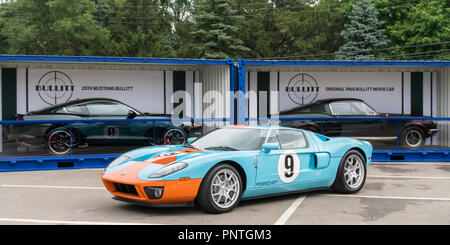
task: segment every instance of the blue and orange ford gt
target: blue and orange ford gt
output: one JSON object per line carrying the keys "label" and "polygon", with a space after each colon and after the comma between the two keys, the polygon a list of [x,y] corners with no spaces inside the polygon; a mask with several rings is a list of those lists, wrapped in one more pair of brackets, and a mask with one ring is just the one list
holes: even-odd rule
{"label": "blue and orange ford gt", "polygon": [[219,213],[231,211],[241,200],[273,195],[319,189],[331,189],[340,193],[356,193],[364,186],[368,167],[371,161],[372,147],[370,143],[349,138],[331,138],[308,131],[284,127],[264,126],[238,126],[234,125],[217,129],[199,138],[190,138],[186,145],[151,146],[130,151],[117,158],[106,167],[101,176],[107,190],[113,194],[115,199],[153,206],[168,206],[191,205],[196,201],[206,212]]}

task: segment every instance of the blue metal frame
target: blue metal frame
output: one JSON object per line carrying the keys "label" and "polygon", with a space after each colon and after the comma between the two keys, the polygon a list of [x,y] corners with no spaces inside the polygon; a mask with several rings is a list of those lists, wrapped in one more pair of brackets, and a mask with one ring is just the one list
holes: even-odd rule
{"label": "blue metal frame", "polygon": [[[0,54],[0,61],[7,61],[20,63],[33,62],[50,62],[73,63],[104,63],[127,64],[164,64],[171,65],[169,64],[177,65],[228,65],[230,72],[230,91],[234,91],[235,83],[235,64],[234,59],[204,59],[182,58],[162,58],[140,57],[122,57],[100,56],[68,56],[46,55],[36,55]],[[230,104],[231,102],[230,109],[231,119],[233,123],[235,122],[234,113],[234,102],[231,98]]]}
{"label": "blue metal frame", "polygon": [[103,168],[121,154],[97,154],[93,155],[80,155],[58,156],[46,156],[24,157],[20,157],[0,158],[0,172],[21,171],[44,170],[71,169],[96,168]]}
{"label": "blue metal frame", "polygon": [[[424,117],[391,117],[387,118],[383,117],[372,117],[368,118],[362,117],[340,118],[331,117],[327,118],[313,117],[294,117],[292,118],[245,118],[245,122],[256,121],[262,122],[279,121],[321,121],[319,122],[328,121],[397,121],[397,133],[396,148],[390,149],[373,149],[372,161],[379,162],[394,162],[401,161],[405,162],[412,161],[427,161],[431,162],[436,161],[443,161],[450,162],[450,149],[427,149],[417,150],[401,149],[399,145],[399,121],[424,120]],[[450,121],[450,118],[442,117],[430,117],[425,120],[436,121]],[[323,125],[321,122],[321,133],[323,133]]]}
{"label": "blue metal frame", "polygon": [[[5,171],[49,170],[61,169],[98,168],[103,168],[121,154],[72,155],[72,152],[69,156],[43,156],[21,157],[8,157],[0,158],[0,172]],[[375,149],[373,152],[372,161],[387,161],[391,162],[402,161],[450,161],[450,150],[440,150],[436,149],[430,150],[416,150],[400,149],[397,142],[397,149]],[[0,121],[0,125],[21,125],[44,124],[58,123],[59,124],[82,123],[111,122],[141,122],[150,121],[154,122],[161,121],[170,121],[173,119],[167,118],[161,118],[157,119],[119,119],[97,120],[51,120],[47,121],[43,120],[23,121]],[[414,120],[423,120],[423,118],[417,117],[404,118],[400,117],[386,118],[378,117],[366,118],[362,117],[346,118],[325,118],[309,117],[297,118],[245,118],[245,121],[264,121],[283,120],[287,121],[298,120],[325,121],[346,121],[350,120],[363,121],[376,121],[385,120],[389,121]],[[204,118],[200,119],[190,118],[188,119],[174,119],[172,120],[180,122],[209,121],[230,121],[230,118]],[[427,120],[440,121],[450,121],[450,118],[437,117],[433,118],[427,118]],[[397,137],[399,132],[397,131]]]}
{"label": "blue metal frame", "polygon": [[205,65],[234,65],[234,59],[192,59],[170,58],[158,58],[136,57],[120,57],[98,56],[65,56],[43,55],[10,55],[0,54],[0,61],[23,62],[66,62],[71,63],[75,62],[98,63],[127,63],[158,64],[170,64]]}
{"label": "blue metal frame", "polygon": [[372,156],[372,161],[379,162],[418,162],[422,161],[427,162],[450,162],[450,150],[424,150],[390,149],[374,149]]}
{"label": "blue metal frame", "polygon": [[[241,93],[238,108],[238,124],[245,124],[246,122],[254,120],[261,121],[270,120],[267,118],[246,118],[245,107],[246,109],[245,96],[246,89],[245,86],[245,74],[247,66],[266,66],[270,67],[277,66],[424,66],[445,67],[450,65],[450,61],[446,60],[440,61],[412,60],[331,60],[258,60],[238,59],[238,89]],[[381,150],[375,149],[373,152],[373,161],[450,161],[449,150],[404,150],[400,149],[397,141],[397,149],[391,149]],[[423,118],[396,118],[351,118],[351,120],[393,120],[398,122],[401,120],[423,120]],[[328,121],[335,120],[348,121],[348,118],[284,118],[281,120],[313,120]],[[450,120],[450,118],[426,118],[432,120]],[[399,130],[397,126],[397,137]]]}
{"label": "blue metal frame", "polygon": [[[57,62],[62,64],[67,63],[96,63],[119,64],[150,64],[183,65],[228,65],[230,70],[230,90],[234,92],[235,82],[235,69],[234,59],[205,59],[159,58],[137,57],[121,57],[99,56],[67,56],[45,55],[21,55],[11,54],[13,55],[0,54],[0,62],[22,63],[33,62]],[[33,170],[68,168],[75,168],[103,167],[117,156],[116,154],[108,155],[90,155],[84,156],[74,155],[64,156],[20,157],[0,158],[0,171]],[[171,119],[134,119],[128,120],[124,119],[122,120],[60,120],[38,121],[0,121],[0,125],[19,125],[42,124],[57,123],[61,124],[78,123],[111,122],[128,122],[151,121],[171,121]],[[230,118],[175,119],[175,121],[182,122],[190,121],[192,123],[195,121],[207,122],[208,121],[229,121],[235,124],[234,109],[234,102],[231,98],[231,105]],[[64,164],[62,168],[59,163],[71,163],[71,167]]]}
{"label": "blue metal frame", "polygon": [[238,59],[238,77],[239,81],[238,90],[242,92],[238,107],[239,109],[237,117],[238,117],[238,124],[245,124],[245,111],[246,106],[245,103],[245,76],[246,66],[431,66],[444,67],[450,65],[450,61],[446,60],[441,61],[411,60],[260,60]]}
{"label": "blue metal frame", "polygon": [[238,62],[238,86],[237,90],[238,94],[238,103],[237,107],[238,109],[237,120],[237,124],[240,125],[245,124],[245,122],[244,118],[245,118],[246,105],[245,92],[246,94],[245,81],[245,60],[240,59]]}
{"label": "blue metal frame", "polygon": [[[0,157],[0,172],[9,171],[45,170],[66,169],[95,168],[101,168],[105,167],[120,154],[102,154],[80,155],[72,155],[72,149],[71,147],[69,155],[61,156],[40,156],[18,157]],[[193,123],[194,121],[211,122],[231,122],[232,118],[190,118],[182,119],[160,118],[154,119],[111,119],[71,120],[38,120],[16,121],[4,120],[6,121],[0,121],[0,125],[26,125],[49,124],[94,123],[102,122],[103,123],[138,122],[153,122],[153,126],[157,122],[168,122],[172,121],[177,122],[189,122]]]}
{"label": "blue metal frame", "polygon": [[[245,66],[435,66],[440,67],[449,66],[450,61],[388,61],[366,60],[349,61],[329,60],[255,60],[239,59],[235,68],[234,59],[188,59],[168,58],[122,57],[92,56],[64,56],[42,55],[0,55],[0,61],[9,61],[13,63],[40,62],[85,63],[143,64],[160,64],[209,65],[230,65],[230,90],[237,92],[237,121],[234,115],[234,99],[231,99],[231,118],[205,119],[179,119],[179,121],[224,121],[231,120],[231,123],[244,124],[249,120],[256,120],[263,121],[268,119],[260,118],[254,119],[245,117],[246,104],[245,99]],[[93,168],[104,167],[120,154],[104,154],[100,155],[85,155],[18,157],[0,158],[0,171],[38,170],[86,168]],[[418,151],[395,149],[387,149],[379,150],[375,149],[373,153],[372,161],[450,161],[449,150],[422,150]],[[0,125],[7,124],[16,125],[52,123],[113,122],[162,121],[167,121],[171,119],[125,119],[121,120],[77,120],[27,121],[0,121]],[[381,118],[384,120],[423,120],[423,118]],[[336,120],[349,120],[347,119],[334,119],[320,118],[321,121]],[[380,118],[359,118],[365,120],[380,120]],[[449,118],[429,118],[433,120],[449,120]],[[301,118],[301,120],[310,120],[315,118]],[[298,117],[285,120],[300,120]]]}
{"label": "blue metal frame", "polygon": [[247,66],[450,66],[450,61],[446,60],[440,61],[429,61],[421,60],[423,61],[409,60],[254,60],[240,59],[238,63]]}

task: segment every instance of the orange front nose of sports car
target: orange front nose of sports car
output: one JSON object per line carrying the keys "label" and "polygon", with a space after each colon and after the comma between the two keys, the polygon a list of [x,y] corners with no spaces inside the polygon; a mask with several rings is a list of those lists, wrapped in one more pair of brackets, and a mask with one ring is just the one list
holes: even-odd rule
{"label": "orange front nose of sports car", "polygon": [[116,171],[103,174],[101,176],[102,181],[109,192],[115,196],[126,200],[150,204],[163,204],[186,203],[193,201],[197,195],[202,179],[198,179],[182,178],[178,180],[151,181],[139,179],[138,174],[144,167],[155,163],[141,162],[136,162],[136,163]]}

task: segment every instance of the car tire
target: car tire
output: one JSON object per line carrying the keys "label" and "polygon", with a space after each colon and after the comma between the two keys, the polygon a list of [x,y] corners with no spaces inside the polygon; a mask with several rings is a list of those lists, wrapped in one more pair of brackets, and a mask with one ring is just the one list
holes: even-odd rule
{"label": "car tire", "polygon": [[232,166],[228,164],[221,164],[214,167],[207,173],[200,186],[196,202],[207,212],[216,214],[229,212],[238,205],[243,189],[242,179],[238,171]]}
{"label": "car tire", "polygon": [[168,145],[182,145],[186,143],[186,135],[183,131],[183,130],[176,128],[172,128],[164,132],[163,137],[163,144]]}
{"label": "car tire", "polygon": [[49,132],[47,139],[47,146],[52,154],[57,155],[64,155],[68,154],[71,150],[71,148],[75,146],[73,143],[78,141],[73,137],[75,136],[68,131],[62,129],[58,129],[53,131]]}
{"label": "car tire", "polygon": [[400,140],[401,146],[411,149],[416,149],[420,148],[424,145],[426,140],[426,136],[424,131],[422,128],[415,126],[411,126],[402,130],[400,134]]}
{"label": "car tire", "polygon": [[364,158],[361,153],[356,150],[350,150],[345,154],[341,160],[337,173],[335,181],[331,187],[333,191],[344,194],[352,194],[357,192],[361,190],[365,183],[367,172],[366,162]]}

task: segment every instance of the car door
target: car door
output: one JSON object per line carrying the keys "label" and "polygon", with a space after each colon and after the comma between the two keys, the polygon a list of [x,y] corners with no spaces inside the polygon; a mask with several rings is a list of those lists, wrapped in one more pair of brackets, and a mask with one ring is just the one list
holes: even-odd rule
{"label": "car door", "polygon": [[[140,140],[144,136],[139,136],[133,131],[135,124],[128,122],[97,122],[93,123],[90,123],[88,141],[93,144],[110,145],[121,145],[132,144],[136,140]],[[90,119],[99,120],[118,120],[127,119],[130,108],[119,103],[111,101],[96,101],[98,102],[87,103],[86,106]]]}
{"label": "car door", "polygon": [[263,194],[268,195],[283,192],[295,191],[308,188],[305,184],[314,177],[309,173],[315,165],[315,153],[317,149],[314,144],[310,144],[309,141],[303,132],[299,130],[281,129],[278,130],[272,129],[266,143],[274,143],[280,145],[279,149],[273,150],[267,153],[263,152],[256,158],[257,162],[257,173],[255,187],[262,190]]}
{"label": "car door", "polygon": [[336,101],[329,104],[331,112],[334,117],[341,118],[348,118],[348,121],[341,120],[337,121],[332,121],[328,122],[325,128],[326,135],[331,136],[359,137],[367,137],[376,136],[379,134],[381,127],[381,121],[369,120],[356,120],[351,118],[370,118],[376,115],[368,115],[364,107],[362,102],[358,101]]}

